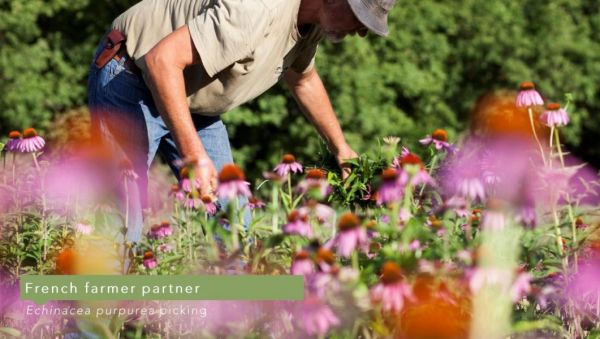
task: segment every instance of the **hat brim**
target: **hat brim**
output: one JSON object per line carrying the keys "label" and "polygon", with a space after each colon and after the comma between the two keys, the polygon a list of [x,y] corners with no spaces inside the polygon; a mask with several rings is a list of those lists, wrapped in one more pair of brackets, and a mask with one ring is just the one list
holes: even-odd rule
{"label": "hat brim", "polygon": [[383,17],[378,17],[372,14],[366,6],[362,0],[347,0],[353,12],[359,21],[370,30],[376,34],[382,36],[388,36],[389,32],[387,20],[387,14]]}

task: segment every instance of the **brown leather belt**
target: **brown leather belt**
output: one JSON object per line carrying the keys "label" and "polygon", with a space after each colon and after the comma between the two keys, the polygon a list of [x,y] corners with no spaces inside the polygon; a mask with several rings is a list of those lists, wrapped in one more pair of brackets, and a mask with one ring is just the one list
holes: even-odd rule
{"label": "brown leather belt", "polygon": [[127,53],[125,44],[126,38],[122,32],[113,29],[113,30],[109,32],[104,41],[104,48],[95,61],[95,66],[99,69],[105,66],[110,60],[114,59],[118,61],[125,57],[126,59],[123,65],[126,69],[135,74],[141,75],[141,70],[137,66],[134,61]]}

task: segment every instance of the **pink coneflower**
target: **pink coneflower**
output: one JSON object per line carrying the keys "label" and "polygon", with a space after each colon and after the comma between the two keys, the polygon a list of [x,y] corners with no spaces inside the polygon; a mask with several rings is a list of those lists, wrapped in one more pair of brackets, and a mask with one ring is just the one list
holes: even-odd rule
{"label": "pink coneflower", "polygon": [[279,176],[284,177],[291,173],[297,173],[302,172],[303,168],[301,164],[296,161],[295,157],[291,154],[285,154],[282,158],[282,162],[276,166],[274,170]]}
{"label": "pink coneflower", "polygon": [[6,144],[4,149],[8,152],[21,152],[20,148],[21,148],[20,144],[22,143],[21,133],[18,131],[11,131],[8,136],[9,136],[9,139]]}
{"label": "pink coneflower", "polygon": [[286,234],[295,234],[308,237],[312,237],[313,233],[310,224],[308,223],[308,219],[307,215],[301,213],[297,210],[293,210],[288,216],[288,222],[283,229]]}
{"label": "pink coneflower", "polygon": [[535,206],[531,204],[524,204],[519,207],[519,213],[515,216],[516,221],[526,227],[532,228],[536,226],[537,220],[537,216]]}
{"label": "pink coneflower", "polygon": [[199,209],[202,205],[202,201],[199,197],[198,199],[199,193],[197,190],[195,194],[192,192],[184,193],[185,195],[185,199],[183,202],[183,206],[184,208],[193,209]]}
{"label": "pink coneflower", "polygon": [[442,150],[452,152],[454,151],[454,147],[448,142],[448,133],[443,129],[435,129],[431,135],[427,135],[424,139],[419,140],[420,143],[424,145],[429,145],[433,144],[437,150]]}
{"label": "pink coneflower", "polygon": [[157,267],[157,261],[152,251],[147,251],[144,253],[143,260],[143,264],[145,268],[149,269],[153,269]]}
{"label": "pink coneflower", "polygon": [[540,115],[540,119],[546,126],[551,127],[557,127],[564,126],[568,124],[570,120],[567,111],[561,107],[559,103],[551,103],[547,105],[547,110]]}
{"label": "pink coneflower", "polygon": [[324,303],[316,296],[312,295],[308,295],[300,305],[300,311],[295,318],[301,320],[301,326],[308,335],[325,335],[329,330],[332,327],[340,325],[340,321],[328,305]]}
{"label": "pink coneflower", "polygon": [[469,215],[469,211],[467,209],[467,202],[463,197],[453,196],[445,202],[445,206],[450,209],[455,210],[454,211],[458,217],[466,217]]}
{"label": "pink coneflower", "polygon": [[173,231],[172,227],[169,222],[164,221],[160,224],[153,225],[150,230],[148,234],[148,237],[152,239],[161,239],[168,236],[172,235]]}
{"label": "pink coneflower", "polygon": [[325,172],[319,169],[311,169],[307,171],[306,178],[298,184],[298,188],[301,193],[312,192],[316,194],[318,199],[322,199],[329,195],[331,188],[326,179]]}
{"label": "pink coneflower", "polygon": [[133,167],[133,165],[131,161],[127,158],[123,158],[119,164],[119,168],[121,172],[122,177],[131,180],[135,180],[139,177],[138,176]]}
{"label": "pink coneflower", "polygon": [[403,196],[404,186],[401,181],[399,170],[392,168],[388,168],[383,171],[381,175],[382,183],[377,193],[377,205],[386,204],[400,201]]}
{"label": "pink coneflower", "polygon": [[536,91],[535,86],[533,82],[524,82],[520,84],[520,89],[516,99],[516,106],[521,107],[540,106],[544,104],[544,102],[540,94]]}
{"label": "pink coneflower", "polygon": [[203,195],[201,199],[202,205],[205,211],[208,215],[215,215],[217,211],[217,207],[212,197],[211,197],[207,195]]}
{"label": "pink coneflower", "polygon": [[369,239],[365,228],[361,227],[360,220],[356,215],[350,212],[346,212],[340,216],[338,227],[339,231],[334,238],[326,247],[336,246],[337,250],[337,254],[347,258],[351,256],[355,249],[361,249],[363,252],[368,253],[369,247]]}
{"label": "pink coneflower", "polygon": [[417,239],[415,240],[413,240],[409,245],[409,250],[412,251],[416,251],[420,249],[421,249],[421,244],[419,240]]}
{"label": "pink coneflower", "polygon": [[36,130],[33,128],[26,128],[23,133],[23,138],[19,144],[19,150],[24,153],[29,153],[38,152],[42,150],[45,145],[45,141],[42,137],[38,136]]}
{"label": "pink coneflower", "polygon": [[394,313],[398,313],[402,310],[406,298],[412,301],[415,299],[410,286],[405,282],[400,267],[394,262],[388,261],[383,265],[382,272],[379,283],[370,289],[370,295],[372,300],[377,303],[382,303],[382,310]]}
{"label": "pink coneflower", "polygon": [[511,288],[511,293],[513,304],[518,302],[530,293],[532,289],[531,285],[531,281],[533,278],[532,274],[524,270],[520,270],[520,271],[516,277]]}
{"label": "pink coneflower", "polygon": [[251,195],[249,188],[250,183],[246,181],[244,173],[239,167],[234,164],[228,164],[224,166],[219,175],[219,184],[216,191],[218,197],[222,199],[227,199],[231,200],[239,196],[243,196],[250,197]]}
{"label": "pink coneflower", "polygon": [[321,247],[316,251],[315,261],[320,271],[325,272],[330,272],[335,266],[336,259],[335,255],[332,251],[325,247]]}
{"label": "pink coneflower", "polygon": [[199,179],[200,178],[194,178],[193,182],[191,181],[190,176],[190,170],[189,166],[185,166],[180,169],[179,175],[180,179],[180,187],[183,192],[187,193],[191,192],[200,188],[201,183]]}
{"label": "pink coneflower", "polygon": [[305,205],[299,209],[299,212],[305,215],[314,215],[319,223],[329,226],[336,212],[330,207],[328,205],[322,204],[315,200],[309,200]]}
{"label": "pink coneflower", "polygon": [[86,221],[84,221],[77,224],[76,224],[75,228],[77,232],[83,235],[90,235],[93,231],[93,227]]}
{"label": "pink coneflower", "polygon": [[253,196],[249,198],[247,205],[251,210],[257,209],[261,209],[265,207],[266,205],[263,201],[259,199],[254,196]]}
{"label": "pink coneflower", "polygon": [[175,198],[175,200],[179,201],[183,201],[185,199],[186,195],[183,191],[178,184],[173,184],[169,192],[169,196],[171,196]]}
{"label": "pink coneflower", "polygon": [[400,168],[400,174],[399,181],[403,186],[409,184],[414,187],[422,184],[435,185],[435,181],[430,176],[426,169],[424,164],[419,156],[413,153],[408,153],[403,155],[396,163],[396,168]]}
{"label": "pink coneflower", "polygon": [[314,273],[315,269],[314,264],[310,258],[310,253],[304,250],[299,252],[295,256],[290,269],[290,273],[293,275],[308,275]]}
{"label": "pink coneflower", "polygon": [[463,177],[458,179],[457,188],[457,194],[462,197],[463,197],[472,201],[483,201],[485,198],[485,190],[482,182],[479,177],[472,176],[470,177]]}
{"label": "pink coneflower", "polygon": [[157,251],[163,253],[168,253],[173,251],[174,249],[173,245],[169,244],[162,244],[157,247]]}

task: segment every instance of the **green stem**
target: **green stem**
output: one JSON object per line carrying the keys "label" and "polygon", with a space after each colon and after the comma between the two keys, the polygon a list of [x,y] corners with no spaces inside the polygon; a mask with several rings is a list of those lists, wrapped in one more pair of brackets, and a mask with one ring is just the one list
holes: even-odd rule
{"label": "green stem", "polygon": [[546,166],[546,160],[543,147],[542,146],[538,137],[535,127],[533,117],[533,112],[531,106],[528,107],[529,118],[533,134],[536,141],[540,149],[540,153],[542,157],[543,162]]}
{"label": "green stem", "polygon": [[271,193],[271,202],[272,214],[271,218],[272,224],[272,232],[273,234],[277,233],[278,229],[278,224],[279,202],[279,188],[275,185],[273,185]]}
{"label": "green stem", "polygon": [[[566,195],[568,215],[571,226],[572,236],[572,243],[577,245],[578,239],[577,241],[576,223],[572,206],[571,198],[568,192]],[[562,168],[564,169],[565,167],[564,157],[563,153],[558,129],[554,129],[554,133],[557,149]],[[578,270],[578,256],[577,251],[574,251],[574,259],[575,263],[574,268],[576,273]]]}
{"label": "green stem", "polygon": [[[428,171],[429,176],[431,177],[437,163],[439,156],[436,152],[433,157],[431,161],[430,167]],[[426,184],[423,184],[420,190],[419,195],[419,200],[421,200],[423,195]]]}

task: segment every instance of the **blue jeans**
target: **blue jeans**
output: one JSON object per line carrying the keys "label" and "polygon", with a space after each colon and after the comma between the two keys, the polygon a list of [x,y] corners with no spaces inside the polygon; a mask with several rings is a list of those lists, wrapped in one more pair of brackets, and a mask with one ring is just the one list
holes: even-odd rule
{"label": "blue jeans", "polygon": [[[141,77],[124,68],[125,57],[118,61],[112,59],[100,70],[92,63],[88,83],[89,104],[92,120],[92,133],[111,146],[118,160],[125,157],[130,160],[137,175],[137,179],[128,181],[127,187],[129,200],[127,234],[126,239],[133,242],[140,242],[143,224],[142,211],[148,204],[148,170],[157,152],[161,154],[177,177],[178,169],[175,164],[181,158],[171,134],[157,110],[150,91]],[[192,114],[193,121],[203,145],[218,171],[226,164],[233,162],[227,131],[220,117],[211,117]],[[96,51],[96,56],[102,51],[102,43]]]}

